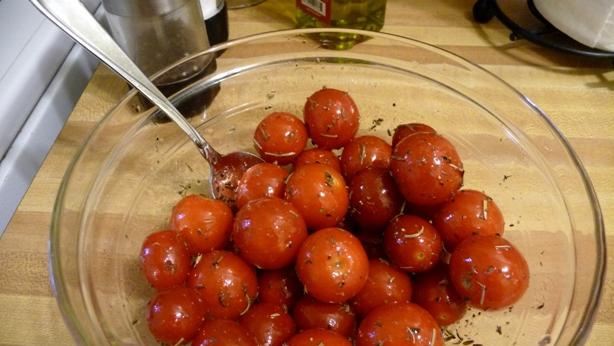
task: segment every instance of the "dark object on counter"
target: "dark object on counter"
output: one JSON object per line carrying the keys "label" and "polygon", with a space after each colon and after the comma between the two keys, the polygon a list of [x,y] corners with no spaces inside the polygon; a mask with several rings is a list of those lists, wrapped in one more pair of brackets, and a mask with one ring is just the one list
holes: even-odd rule
{"label": "dark object on counter", "polygon": [[536,30],[523,27],[506,15],[498,4],[496,0],[478,0],[473,7],[473,16],[476,21],[480,23],[486,23],[494,17],[496,17],[506,26],[511,30],[510,39],[513,41],[524,38],[533,43],[556,50],[563,52],[596,58],[614,58],[614,53],[592,48],[581,44],[558,30],[543,17],[535,6],[533,0],[527,0],[527,4],[531,14],[544,25]]}
{"label": "dark object on counter", "polygon": [[222,9],[212,16],[208,18],[205,18],[206,29],[210,45],[215,45],[227,41],[229,36],[228,27],[228,7],[225,1]]}
{"label": "dark object on counter", "polygon": [[[177,108],[184,117],[189,118],[202,115],[205,109],[210,106],[214,99],[220,91],[220,85],[217,84],[209,88],[195,88],[197,91],[183,97],[181,102],[175,102],[171,99]],[[158,86],[160,90],[165,96],[169,97],[206,76],[215,72],[217,66],[214,59],[205,69],[191,79],[183,82]],[[155,123],[167,123],[171,121],[166,115],[158,110],[153,115],[152,121]],[[139,93],[138,98],[139,104],[144,111],[154,106],[151,102]]]}
{"label": "dark object on counter", "polygon": [[[209,47],[201,10],[198,0],[103,0],[103,5],[106,11],[106,16],[113,38],[125,52],[147,76],[151,75],[185,57],[205,50]],[[169,84],[182,82],[192,78],[206,68],[212,60],[213,56],[204,56],[179,65],[157,78],[155,84],[159,86]]]}

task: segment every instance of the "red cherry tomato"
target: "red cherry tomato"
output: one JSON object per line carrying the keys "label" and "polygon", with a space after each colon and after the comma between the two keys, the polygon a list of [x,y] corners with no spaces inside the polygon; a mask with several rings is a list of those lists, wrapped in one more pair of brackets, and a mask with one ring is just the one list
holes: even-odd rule
{"label": "red cherry tomato", "polygon": [[232,211],[226,204],[220,201],[203,197],[198,195],[191,195],[185,197],[174,206],[170,223],[172,229],[178,231],[187,244],[191,254],[195,255],[199,253],[203,253],[218,249],[224,248],[229,239],[232,223]]}
{"label": "red cherry tomato", "polygon": [[356,346],[374,346],[378,345],[387,346],[402,346],[406,345],[411,346],[417,345],[424,346],[444,346],[443,336],[437,323],[429,313],[417,305],[410,303],[401,303],[381,306],[371,311],[362,321],[359,327]]}
{"label": "red cherry tomato", "polygon": [[414,288],[412,301],[422,307],[430,313],[440,326],[444,326],[449,325],[459,320],[464,314],[466,310],[466,303],[456,292],[448,278],[448,272],[447,267],[440,265],[430,271],[417,276],[414,282]]}
{"label": "red cherry tomato", "polygon": [[433,226],[427,221],[419,217],[411,215],[402,215],[393,219],[384,234],[384,246],[387,254],[391,261],[402,269],[411,272],[422,272],[427,271],[437,264],[442,250],[442,240]]}
{"label": "red cherry tomato", "polygon": [[305,223],[297,210],[290,202],[277,198],[263,198],[249,202],[236,214],[232,235],[232,239],[237,250],[244,259],[259,268],[266,269],[277,269],[285,267],[293,262],[299,249],[300,244],[306,239],[308,234]]}
{"label": "red cherry tomato", "polygon": [[151,301],[149,305],[149,312],[147,318],[149,330],[158,341],[173,345],[182,340],[186,341],[191,339],[196,333],[204,318],[205,314],[200,296],[196,290],[188,288],[180,287],[159,292]]}
{"label": "red cherry tomato", "polygon": [[262,346],[281,346],[284,342],[294,334],[296,330],[296,326],[291,316],[286,312],[282,306],[269,303],[260,303],[255,305],[244,315],[240,318],[240,323],[250,334],[254,336],[258,344]]}
{"label": "red cherry tomato", "polygon": [[306,129],[301,120],[292,114],[284,112],[274,112],[263,119],[258,125],[254,134],[254,144],[258,152],[263,159],[268,162],[274,162],[283,165],[290,163],[302,152],[306,145],[308,137]]}
{"label": "red cherry tomato", "polygon": [[191,346],[255,346],[257,345],[253,337],[249,335],[247,331],[235,321],[220,319],[215,320],[205,321],[200,328],[198,333],[193,340]]}
{"label": "red cherry tomato", "polygon": [[435,205],[451,200],[462,185],[464,171],[460,158],[453,145],[443,137],[437,134],[427,133],[422,132],[406,137],[394,147],[390,165],[392,174],[402,194],[409,203],[420,205]]}
{"label": "red cherry tomato", "polygon": [[316,328],[321,328],[335,332],[343,336],[348,337],[352,336],[356,330],[356,317],[350,306],[346,304],[337,304],[320,302],[309,296],[305,296],[297,302],[293,312],[293,316],[299,329],[306,330]]}
{"label": "red cherry tomato", "polygon": [[191,266],[191,259],[184,241],[176,232],[167,230],[168,231],[158,231],[148,236],[143,243],[140,254],[140,260],[142,268],[148,282],[156,289],[164,289],[184,284]]}
{"label": "red cherry tomato", "polygon": [[337,149],[342,147],[352,139],[357,131],[359,126],[359,112],[355,103],[348,93],[338,90],[330,88],[324,88],[309,96],[304,107],[304,118],[308,133],[314,143],[319,147],[325,149]]}
{"label": "red cherry tomato", "polygon": [[401,124],[395,128],[392,140],[392,145],[393,147],[403,139],[407,137],[416,133],[430,133],[435,134],[436,132],[433,128],[425,124],[417,123],[409,123],[407,124]]}
{"label": "red cherry tomato", "polygon": [[317,229],[334,226],[343,219],[346,214],[349,202],[345,181],[339,172],[326,165],[318,164],[308,164],[298,168],[292,173],[288,179],[285,193],[286,199],[292,203],[303,217],[308,227],[312,229]]}
{"label": "red cherry tomato", "polygon": [[258,297],[259,301],[265,303],[271,303],[283,306],[287,310],[291,310],[302,293],[302,287],[292,267],[287,269],[262,271],[258,277],[258,285],[260,289]]}
{"label": "red cherry tomato", "polygon": [[381,259],[374,259],[369,262],[369,276],[366,284],[360,292],[352,299],[351,304],[355,311],[360,315],[365,316],[376,307],[388,304],[405,303],[410,302],[412,291],[412,284],[410,279],[407,274],[391,266]]}
{"label": "red cherry tomato", "polygon": [[521,298],[529,285],[529,269],[526,261],[520,252],[508,241],[498,236],[471,236],[458,245],[451,256],[449,267],[450,279],[456,290],[463,297],[468,298],[473,306],[483,309],[500,309],[513,304]]}
{"label": "red cherry tomato", "polygon": [[370,168],[359,171],[352,179],[350,185],[350,215],[353,220],[357,222],[361,230],[381,232],[395,215],[400,213],[403,203],[403,198],[398,190],[394,180],[387,169]]}
{"label": "red cherry tomato", "polygon": [[354,138],[348,144],[344,146],[341,158],[341,163],[344,175],[349,180],[359,171],[366,168],[379,168],[388,169],[390,164],[390,158],[392,150],[391,146],[379,137],[367,135]]}
{"label": "red cherry tomato", "polygon": [[323,329],[309,329],[297,334],[287,341],[287,346],[352,346],[351,342],[346,338],[339,334],[329,330]]}
{"label": "red cherry tomato", "polygon": [[235,319],[248,310],[252,303],[256,298],[258,292],[256,275],[253,269],[238,256],[231,252],[216,250],[202,256],[190,274],[187,283],[189,287],[197,288],[201,294],[208,319],[218,318],[227,319]]}
{"label": "red cherry tomato", "polygon": [[341,173],[341,164],[338,157],[331,151],[329,150],[317,148],[313,148],[304,151],[297,157],[294,163],[294,169],[310,163],[317,163],[327,165],[331,167],[337,171]]}
{"label": "red cherry tomato", "polygon": [[296,262],[296,269],[299,279],[304,285],[305,289],[310,295],[323,302],[340,303],[347,301],[357,294],[365,285],[368,275],[369,266],[367,256],[359,240],[349,232],[339,228],[325,228],[310,235],[302,244]]}
{"label": "red cherry tomato", "polygon": [[501,212],[498,207],[492,199],[483,193],[475,190],[462,190],[457,193],[452,201],[443,204],[433,218],[433,224],[439,232],[448,250],[451,251],[462,241],[472,235],[502,235],[504,231],[504,220]]}
{"label": "red cherry tomato", "polygon": [[278,166],[270,163],[260,163],[249,168],[243,175],[239,181],[236,193],[236,204],[239,209],[245,205],[249,201],[265,197],[274,197],[283,198],[285,186],[285,180],[289,172]]}

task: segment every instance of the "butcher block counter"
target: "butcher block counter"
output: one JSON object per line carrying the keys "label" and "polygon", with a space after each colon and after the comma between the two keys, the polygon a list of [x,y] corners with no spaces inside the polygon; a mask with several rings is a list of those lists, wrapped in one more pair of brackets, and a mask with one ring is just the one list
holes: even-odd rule
{"label": "butcher block counter", "polygon": [[[589,345],[614,345],[614,277],[611,272],[614,262],[611,255],[614,251],[614,63],[566,55],[533,45],[525,41],[509,41],[509,30],[495,19],[486,25],[472,21],[471,10],[473,2],[468,0],[389,0],[383,31],[410,37],[440,46],[480,65],[508,82],[539,105],[568,138],[584,164],[596,189],[604,216],[609,255],[607,260],[610,271],[606,277],[600,309],[588,341]],[[54,201],[63,176],[71,159],[90,131],[103,116],[128,91],[125,83],[103,66],[99,66],[51,150],[0,241],[0,345],[70,345],[74,342],[64,322],[53,295],[48,272],[48,239]],[[259,5],[245,9],[229,11],[231,38],[292,27],[289,10],[292,6],[273,6],[277,3],[289,0],[269,0]]]}

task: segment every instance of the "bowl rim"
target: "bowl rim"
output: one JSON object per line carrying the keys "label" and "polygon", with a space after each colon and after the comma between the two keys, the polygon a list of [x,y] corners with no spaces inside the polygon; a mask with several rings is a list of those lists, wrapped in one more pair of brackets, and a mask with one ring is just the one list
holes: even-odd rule
{"label": "bowl rim", "polygon": [[[308,28],[306,29],[287,29],[264,32],[233,39],[213,46],[204,51],[193,54],[183,58],[154,74],[151,78],[153,80],[168,71],[185,62],[203,55],[219,53],[229,48],[255,41],[268,38],[314,34],[325,32],[353,34],[399,41],[421,47],[426,47],[435,52],[456,60],[488,76],[516,95],[542,119],[561,143],[567,154],[576,168],[583,182],[584,188],[591,203],[592,217],[597,240],[596,249],[596,266],[589,301],[582,314],[579,325],[572,338],[572,344],[584,344],[587,340],[598,311],[605,278],[607,253],[604,221],[599,201],[590,177],[576,152],[560,129],[554,124],[553,120],[530,99],[513,86],[495,74],[475,63],[457,54],[439,46],[409,37],[391,33],[339,28]],[[133,89],[128,92],[105,114],[91,130],[81,144],[68,165],[55,199],[52,214],[48,247],[48,268],[50,275],[50,284],[63,319],[74,339],[78,341],[86,341],[87,335],[83,331],[80,321],[74,318],[75,314],[62,279],[62,267],[59,258],[59,229],[64,197],[74,169],[91,139],[107,118],[111,116],[116,110],[135,95],[137,91]]]}

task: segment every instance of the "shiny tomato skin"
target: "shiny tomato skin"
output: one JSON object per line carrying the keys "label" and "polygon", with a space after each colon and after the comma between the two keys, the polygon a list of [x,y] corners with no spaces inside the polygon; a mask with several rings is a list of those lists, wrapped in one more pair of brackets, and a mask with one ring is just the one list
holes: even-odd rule
{"label": "shiny tomato skin", "polygon": [[304,107],[304,118],[308,133],[312,140],[319,148],[326,149],[339,149],[349,142],[354,136],[358,129],[359,125],[359,111],[354,101],[347,92],[342,91],[330,88],[323,88],[308,97]]}
{"label": "shiny tomato skin", "polygon": [[319,230],[310,235],[302,244],[296,260],[296,268],[297,274],[307,293],[320,301],[332,303],[341,303],[350,299],[360,291],[367,281],[369,264],[367,255],[359,240],[348,231],[333,227]]}
{"label": "shiny tomato skin", "polygon": [[191,346],[255,346],[257,345],[253,337],[238,323],[231,320],[218,319],[216,320],[205,321],[201,326],[197,334],[192,341]]}
{"label": "shiny tomato skin", "polygon": [[449,270],[449,277],[456,291],[463,297],[468,299],[472,306],[482,309],[500,309],[512,305],[520,299],[528,287],[530,274],[527,262],[522,255],[510,242],[499,236],[492,235],[488,236],[471,236],[458,245],[450,257]]}
{"label": "shiny tomato skin", "polygon": [[265,346],[280,346],[296,332],[296,325],[291,316],[285,310],[282,306],[269,303],[258,303],[250,308],[240,319],[239,323],[256,339],[258,345]]}
{"label": "shiny tomato skin", "polygon": [[187,278],[191,265],[191,258],[185,243],[183,239],[175,231],[167,230],[151,233],[144,241],[142,245],[139,257],[142,269],[145,274],[147,281],[156,289],[161,290],[177,286],[183,285]]}
{"label": "shiny tomato skin", "polygon": [[433,226],[427,221],[417,216],[411,215],[400,215],[391,221],[384,234],[384,247],[391,261],[400,268],[406,271],[413,272],[424,272],[429,270],[438,263],[442,251],[443,245],[442,240]]}
{"label": "shiny tomato skin", "polygon": [[198,289],[202,297],[207,319],[235,319],[248,310],[252,303],[256,298],[258,290],[256,272],[244,260],[235,254],[228,251],[216,250],[203,255],[193,269],[188,278],[187,286]]}
{"label": "shiny tomato skin", "polygon": [[399,125],[395,128],[392,140],[392,145],[393,147],[406,137],[407,137],[416,133],[430,133],[435,134],[436,132],[433,128],[428,125],[420,123],[410,123],[404,124]]}
{"label": "shiny tomato skin", "polygon": [[305,222],[297,210],[290,202],[277,198],[262,198],[247,203],[236,215],[232,233],[232,239],[237,252],[250,263],[261,269],[278,269],[290,265],[294,260],[301,244],[306,239],[308,234]]}
{"label": "shiny tomato skin", "polygon": [[388,169],[390,165],[390,158],[392,151],[392,147],[382,139],[378,137],[369,135],[354,137],[348,144],[344,146],[341,158],[341,163],[343,171],[345,177],[349,180],[360,170],[368,168],[377,168]]}
{"label": "shiny tomato skin", "polygon": [[350,208],[349,215],[359,226],[362,231],[382,232],[393,217],[400,213],[403,203],[403,198],[398,190],[394,181],[388,170],[379,168],[369,168],[357,172],[352,179],[349,186]]}
{"label": "shiny tomato skin", "polygon": [[329,330],[320,328],[316,329],[308,329],[297,334],[287,341],[287,346],[352,346],[352,343],[346,338],[339,334]]}
{"label": "shiny tomato skin", "polygon": [[392,174],[400,191],[409,203],[419,205],[436,205],[451,200],[462,185],[464,172],[461,160],[454,146],[441,135],[421,132],[404,138],[394,147],[390,165]]}
{"label": "shiny tomato skin", "polygon": [[326,165],[314,163],[305,165],[296,169],[288,178],[285,193],[286,200],[290,201],[299,212],[309,228],[315,230],[327,227],[332,227],[341,221],[346,214],[349,203],[348,191],[344,180],[339,172]]}
{"label": "shiny tomato skin", "polygon": [[447,326],[461,319],[466,310],[466,304],[463,298],[458,295],[448,277],[448,267],[443,265],[439,265],[432,270],[415,277],[412,302],[419,305],[430,313],[440,326]]}
{"label": "shiny tomato skin", "polygon": [[488,196],[481,192],[473,190],[461,190],[455,195],[454,199],[442,205],[433,218],[433,224],[439,232],[443,240],[447,250],[452,251],[462,241],[472,235],[502,235],[504,231],[504,221],[502,213],[494,201]]}
{"label": "shiny tomato skin", "polygon": [[298,299],[302,294],[302,287],[293,268],[286,268],[282,269],[261,271],[258,275],[258,279],[259,293],[258,298],[260,302],[281,305],[288,311],[292,309]]}
{"label": "shiny tomato skin", "polygon": [[196,290],[190,288],[180,287],[167,290],[157,293],[149,303],[149,311],[147,317],[148,327],[152,334],[158,341],[173,345],[182,340],[190,340],[195,335],[204,319],[205,312],[202,304],[201,297]]}
{"label": "shiny tomato skin", "polygon": [[245,205],[249,201],[265,197],[274,197],[283,198],[285,187],[285,180],[288,176],[288,172],[279,166],[267,162],[257,164],[249,168],[243,175],[239,181],[236,192],[236,204],[239,209]]}
{"label": "shiny tomato skin", "polygon": [[194,255],[224,248],[228,242],[232,225],[233,216],[232,211],[224,202],[208,198],[198,195],[189,195],[180,200],[174,207],[172,213],[170,223],[172,229],[178,231],[182,238],[185,239],[191,254]]}
{"label": "shiny tomato skin", "polygon": [[412,295],[412,285],[411,280],[405,272],[395,268],[388,263],[381,259],[374,259],[369,262],[369,276],[366,284],[363,288],[351,301],[351,305],[358,314],[362,316],[366,315],[375,308],[383,305],[401,303],[409,303]]}
{"label": "shiny tomato skin", "polygon": [[417,305],[412,303],[401,303],[381,306],[373,310],[361,321],[358,332],[356,346],[412,346],[416,345],[423,346],[444,346],[443,336],[437,323],[429,313]]}
{"label": "shiny tomato skin", "polygon": [[310,163],[317,163],[327,165],[331,167],[337,171],[341,173],[342,171],[341,164],[339,159],[332,151],[324,149],[316,148],[312,148],[302,152],[296,159],[294,163],[294,169]]}
{"label": "shiny tomato skin", "polygon": [[302,330],[306,330],[316,328],[321,328],[335,332],[343,336],[348,337],[352,336],[356,330],[357,321],[355,313],[348,304],[326,303],[317,300],[309,296],[303,296],[296,304],[293,311],[293,316],[298,328]]}
{"label": "shiny tomato skin", "polygon": [[266,162],[276,163],[283,165],[290,163],[304,150],[308,140],[307,131],[302,121],[293,114],[285,112],[274,112],[265,117],[258,125],[254,134],[254,144],[259,154]]}

